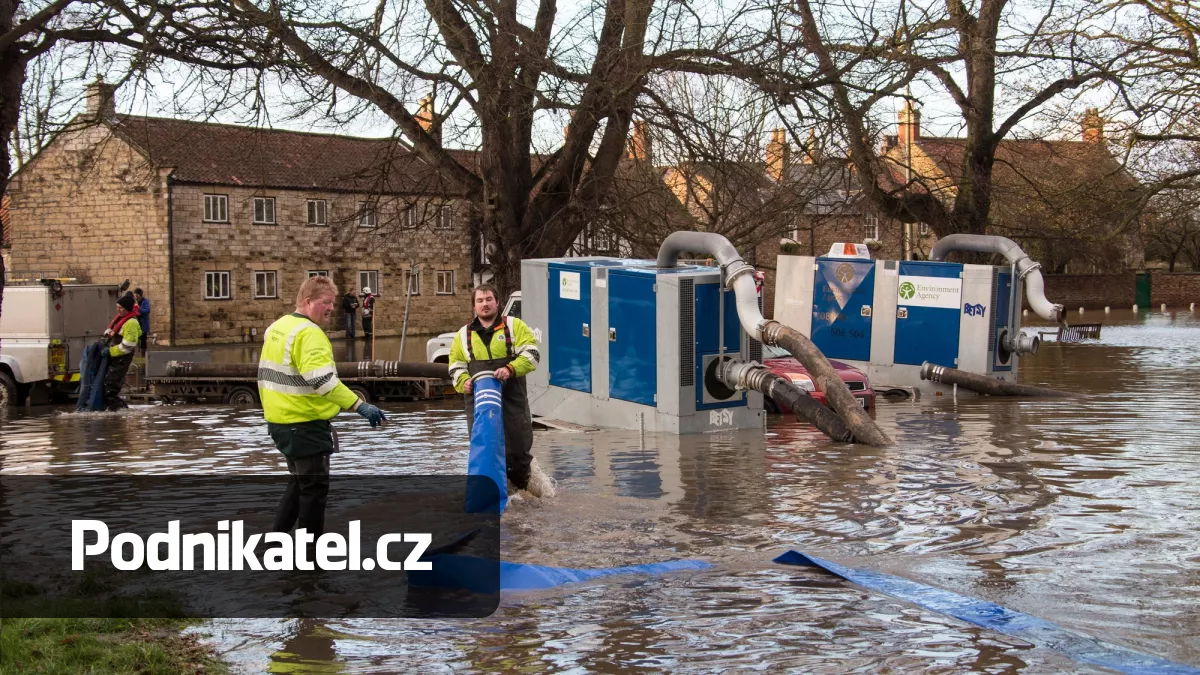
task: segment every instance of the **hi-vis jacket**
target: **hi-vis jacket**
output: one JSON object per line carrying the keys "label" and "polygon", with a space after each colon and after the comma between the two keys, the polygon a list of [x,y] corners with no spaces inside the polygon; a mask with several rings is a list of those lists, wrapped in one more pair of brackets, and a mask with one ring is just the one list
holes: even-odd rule
{"label": "hi-vis jacket", "polygon": [[278,424],[291,424],[333,418],[343,409],[354,409],[358,403],[358,397],[338,380],[330,341],[322,329],[301,313],[292,313],[277,320],[265,331],[258,372],[258,387],[266,421]]}
{"label": "hi-vis jacket", "polygon": [[139,323],[136,316],[128,317],[119,331],[119,341],[112,340],[113,344],[109,348],[109,354],[110,358],[115,358],[127,355],[133,353],[142,334]]}
{"label": "hi-vis jacket", "polygon": [[[513,358],[508,366],[516,377],[523,377],[537,368],[540,357],[535,337],[531,329],[519,318],[502,316],[497,318],[490,344],[486,346],[478,332],[479,326],[477,319],[462,327],[454,337],[449,356],[449,373],[458,392],[462,393],[464,384],[469,377],[468,361]],[[465,349],[470,332],[470,355]]]}

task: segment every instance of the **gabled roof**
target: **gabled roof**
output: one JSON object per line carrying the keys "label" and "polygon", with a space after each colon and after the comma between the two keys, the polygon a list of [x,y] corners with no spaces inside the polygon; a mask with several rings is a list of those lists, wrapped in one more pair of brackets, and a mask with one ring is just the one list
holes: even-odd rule
{"label": "gabled roof", "polygon": [[[182,183],[273,188],[310,189],[388,194],[459,194],[460,190],[444,178],[423,159],[393,138],[364,138],[148,117],[118,116],[105,122],[116,135],[137,148],[157,168],[173,167],[172,179]],[[455,159],[471,170],[476,169],[477,152],[450,149]]]}
{"label": "gabled roof", "polygon": [[[997,145],[993,173],[994,198],[1002,200],[1007,192],[1008,196],[1027,195],[1032,191],[1051,203],[1056,198],[1084,187],[1096,190],[1137,190],[1140,186],[1113,156],[1102,142],[1025,139],[1007,139]],[[954,179],[962,175],[966,139],[938,137],[919,137],[913,140],[938,166],[945,176]]]}

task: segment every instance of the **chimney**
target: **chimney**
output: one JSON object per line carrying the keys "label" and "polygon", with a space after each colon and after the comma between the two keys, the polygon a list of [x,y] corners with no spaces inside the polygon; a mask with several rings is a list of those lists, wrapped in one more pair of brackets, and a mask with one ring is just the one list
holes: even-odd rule
{"label": "chimney", "polygon": [[910,141],[914,142],[920,138],[920,111],[912,107],[911,101],[906,100],[904,106],[898,113],[898,129],[897,138],[898,144],[906,147]]}
{"label": "chimney", "polygon": [[116,85],[105,83],[101,78],[86,87],[86,114],[88,118],[95,119],[110,118],[115,116],[115,97]]}
{"label": "chimney", "polygon": [[818,145],[815,129],[810,129],[807,138],[803,153],[802,162],[805,164],[815,164],[820,163],[822,159]]}
{"label": "chimney", "polygon": [[652,162],[652,143],[649,131],[649,127],[647,121],[634,121],[633,124],[634,129],[632,135],[627,144],[627,158],[634,160],[648,162]]}
{"label": "chimney", "polygon": [[766,173],[777,182],[782,182],[789,160],[789,151],[785,128],[776,128],[771,131],[771,138],[766,147]]}
{"label": "chimney", "polygon": [[1104,135],[1104,120],[1099,114],[1098,108],[1087,108],[1081,121],[1082,133],[1082,140],[1086,142],[1102,142]]}
{"label": "chimney", "polygon": [[431,94],[420,99],[420,108],[415,118],[419,125],[440,145],[441,143],[441,123],[436,118],[433,108],[433,95]]}

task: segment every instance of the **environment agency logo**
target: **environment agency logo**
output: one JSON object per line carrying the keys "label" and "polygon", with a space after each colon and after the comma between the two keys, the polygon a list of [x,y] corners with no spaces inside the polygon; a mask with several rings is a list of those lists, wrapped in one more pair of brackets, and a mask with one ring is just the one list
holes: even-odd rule
{"label": "environment agency logo", "polygon": [[899,287],[899,293],[900,297],[907,300],[912,298],[916,292],[913,283],[905,281]]}

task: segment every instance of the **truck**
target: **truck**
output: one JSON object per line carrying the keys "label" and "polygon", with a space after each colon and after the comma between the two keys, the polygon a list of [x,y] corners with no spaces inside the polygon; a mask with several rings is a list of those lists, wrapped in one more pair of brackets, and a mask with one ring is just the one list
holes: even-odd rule
{"label": "truck", "polygon": [[[426,353],[427,361],[434,363],[448,363],[450,350],[456,331],[441,334],[427,340]],[[521,299],[521,291],[513,291],[501,313],[502,316],[514,316],[520,319]]]}
{"label": "truck", "polygon": [[67,398],[77,393],[79,384],[79,362],[87,344],[101,338],[114,312],[119,289],[116,285],[70,283],[71,279],[53,278],[6,281],[0,313],[0,408],[26,403],[44,403]]}

